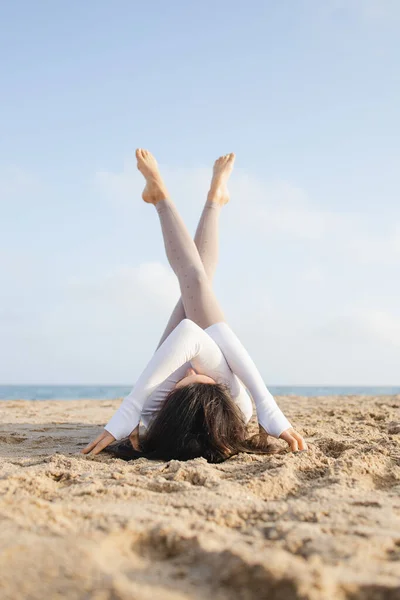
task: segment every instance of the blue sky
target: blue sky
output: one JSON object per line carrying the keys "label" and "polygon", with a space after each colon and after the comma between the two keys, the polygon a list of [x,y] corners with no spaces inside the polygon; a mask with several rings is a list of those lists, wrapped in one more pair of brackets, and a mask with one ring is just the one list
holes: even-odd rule
{"label": "blue sky", "polygon": [[204,201],[213,161],[220,154],[235,151],[238,159],[231,186],[232,199],[221,215],[221,256],[215,286],[228,320],[252,354],[269,384],[399,384],[400,332],[400,206],[399,202],[400,6],[396,0],[301,0],[191,3],[180,1],[146,3],[93,1],[60,3],[18,1],[0,4],[0,211],[0,340],[0,383],[133,383],[151,355],[179,292],[165,258],[155,210],[140,201],[142,181],[133,161],[134,147],[147,147],[155,153],[174,197],[192,233]]}

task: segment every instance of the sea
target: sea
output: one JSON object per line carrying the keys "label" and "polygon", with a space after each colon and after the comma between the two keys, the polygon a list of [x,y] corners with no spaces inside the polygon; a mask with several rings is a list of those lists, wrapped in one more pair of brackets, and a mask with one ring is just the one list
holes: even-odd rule
{"label": "sea", "polygon": [[[15,400],[69,400],[85,399],[102,400],[122,398],[132,390],[132,385],[123,386],[103,385],[0,385],[0,401]],[[341,395],[345,396],[358,394],[375,396],[400,394],[400,386],[330,386],[303,385],[299,386],[267,386],[273,395],[296,395],[313,397],[320,396]]]}

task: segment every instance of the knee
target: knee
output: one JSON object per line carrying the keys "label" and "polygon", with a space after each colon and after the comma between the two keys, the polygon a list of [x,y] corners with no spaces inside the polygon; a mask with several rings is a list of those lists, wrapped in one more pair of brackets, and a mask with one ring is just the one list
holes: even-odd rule
{"label": "knee", "polygon": [[201,287],[205,285],[209,285],[209,280],[205,271],[203,267],[197,266],[191,266],[187,272],[188,285],[193,285],[197,287]]}

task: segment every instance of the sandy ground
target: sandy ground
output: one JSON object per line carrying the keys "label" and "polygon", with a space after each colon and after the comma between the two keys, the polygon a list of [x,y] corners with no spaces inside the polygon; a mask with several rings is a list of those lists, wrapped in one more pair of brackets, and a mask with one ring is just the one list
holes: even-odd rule
{"label": "sandy ground", "polygon": [[128,464],[104,455],[91,459],[77,452],[100,431],[120,401],[61,401],[39,402],[13,401],[0,403],[0,599],[39,599],[151,600],[190,599],[330,599],[400,600],[400,396],[374,398],[356,396],[317,398],[278,398],[278,402],[308,441],[309,452],[298,454],[284,453],[272,456],[241,455],[215,467],[202,459],[185,462],[154,463],[143,459]]}

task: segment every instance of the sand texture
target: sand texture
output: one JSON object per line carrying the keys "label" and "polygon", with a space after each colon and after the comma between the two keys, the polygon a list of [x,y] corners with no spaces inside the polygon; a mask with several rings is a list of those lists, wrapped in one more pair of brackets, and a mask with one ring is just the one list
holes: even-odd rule
{"label": "sand texture", "polygon": [[185,462],[151,462],[144,459],[128,463],[104,455],[88,459],[77,452],[98,434],[120,401],[13,401],[0,403],[0,600],[45,599],[146,600],[231,599],[392,600],[400,598],[400,396],[373,397],[353,396],[316,398],[277,398],[280,405],[309,443],[309,452],[299,454],[285,453],[269,456],[242,454],[222,464],[212,466],[202,459]]}

